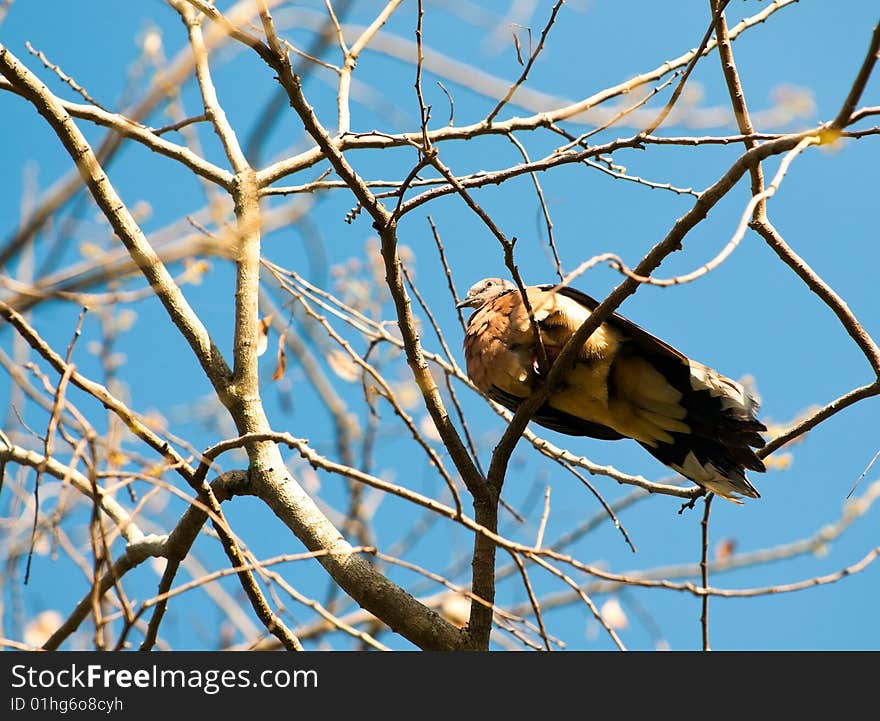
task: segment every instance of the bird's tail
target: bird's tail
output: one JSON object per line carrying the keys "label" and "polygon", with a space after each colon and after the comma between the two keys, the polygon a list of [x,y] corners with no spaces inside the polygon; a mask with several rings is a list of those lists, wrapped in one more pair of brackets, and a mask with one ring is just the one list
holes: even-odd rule
{"label": "bird's tail", "polygon": [[748,480],[746,470],[762,472],[767,469],[753,449],[764,447],[765,441],[759,433],[767,428],[755,417],[759,403],[739,384],[695,362],[690,360],[691,387],[684,392],[680,402],[686,410],[684,421],[690,432],[672,432],[672,442],[658,442],[653,446],[642,444],[656,458],[704,488],[738,504],[738,497],[759,498],[760,494]]}
{"label": "bird's tail", "polygon": [[706,489],[736,503],[741,503],[738,497],[759,498],[760,494],[748,480],[745,470],[765,471],[764,464],[748,446],[734,446],[694,434],[674,433],[672,443],[658,443],[654,446],[644,443],[639,443],[657,459]]}

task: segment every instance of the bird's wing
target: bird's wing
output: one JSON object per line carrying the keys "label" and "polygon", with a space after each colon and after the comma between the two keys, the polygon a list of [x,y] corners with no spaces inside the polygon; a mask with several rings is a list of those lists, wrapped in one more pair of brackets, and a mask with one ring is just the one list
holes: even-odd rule
{"label": "bird's wing", "polygon": [[[759,405],[740,384],[693,360],[616,312],[604,324],[617,333],[618,343],[607,373],[607,416],[601,419],[615,429],[636,440],[659,460],[704,486],[732,500],[735,493],[756,498],[758,494],[745,477],[744,469],[763,471],[765,466],[752,449],[766,445],[759,432],[767,428],[754,416]],[[578,381],[587,371],[576,366],[567,377],[568,394],[560,393],[564,410],[577,415]],[[571,288],[561,288],[558,293],[592,311],[599,304],[593,297]]]}
{"label": "bird's wing", "polygon": [[[605,322],[619,332],[626,342],[619,355],[623,367],[619,373],[619,379],[628,388],[643,390],[649,400],[651,392],[662,392],[656,381],[645,374],[645,363],[660,374],[670,386],[683,394],[682,405],[696,414],[722,414],[741,423],[738,431],[751,431],[749,439],[755,447],[763,447],[764,441],[756,432],[767,428],[753,417],[760,405],[741,385],[687,356],[618,313],[614,314]],[[593,297],[575,289],[566,287],[557,291],[592,311],[599,303]]]}

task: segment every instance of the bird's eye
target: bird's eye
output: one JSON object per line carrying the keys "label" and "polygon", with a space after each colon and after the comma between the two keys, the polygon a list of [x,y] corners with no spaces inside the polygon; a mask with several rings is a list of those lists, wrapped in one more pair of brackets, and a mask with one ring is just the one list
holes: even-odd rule
{"label": "bird's eye", "polygon": [[494,282],[490,280],[486,282],[486,287],[489,287],[494,285]]}

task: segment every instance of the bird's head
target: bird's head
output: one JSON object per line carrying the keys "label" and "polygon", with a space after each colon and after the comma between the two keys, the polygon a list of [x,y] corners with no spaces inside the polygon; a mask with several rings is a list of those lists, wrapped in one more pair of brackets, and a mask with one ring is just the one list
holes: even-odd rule
{"label": "bird's head", "polygon": [[515,284],[509,280],[501,278],[486,278],[474,284],[468,291],[467,295],[457,304],[457,308],[469,307],[477,310],[500,295],[516,288]]}

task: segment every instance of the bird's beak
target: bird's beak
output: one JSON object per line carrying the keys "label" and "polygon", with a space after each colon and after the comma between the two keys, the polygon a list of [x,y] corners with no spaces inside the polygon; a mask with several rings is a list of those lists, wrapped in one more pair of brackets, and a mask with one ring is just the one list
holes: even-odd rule
{"label": "bird's beak", "polygon": [[470,296],[467,296],[454,306],[458,309],[462,309],[467,307],[471,307],[474,301],[474,298]]}

